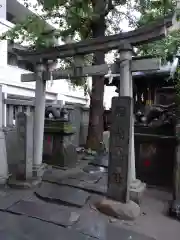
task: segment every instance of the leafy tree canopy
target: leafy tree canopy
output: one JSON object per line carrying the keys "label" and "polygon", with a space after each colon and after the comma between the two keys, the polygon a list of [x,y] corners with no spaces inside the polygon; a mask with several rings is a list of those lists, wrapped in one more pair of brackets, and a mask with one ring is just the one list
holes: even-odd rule
{"label": "leafy tree canopy", "polygon": [[[161,40],[148,44],[141,46],[138,50],[138,54],[143,55],[152,55],[163,58],[161,59],[165,61],[166,61],[172,58],[172,56],[176,55],[179,49],[180,45],[180,30],[176,30],[167,35],[167,37]],[[166,16],[171,13],[176,11],[178,17],[178,11],[179,11],[176,7],[176,1],[172,0],[158,0],[156,1],[145,1],[139,8],[140,13],[141,11],[141,16],[139,20],[138,22],[137,20],[136,26],[141,26],[151,22],[157,19],[158,18]]]}
{"label": "leafy tree canopy", "polygon": [[[24,41],[29,42],[29,45],[34,48],[48,47],[53,45],[55,39],[61,38],[62,39],[70,36],[73,38],[81,40],[92,37],[92,24],[98,21],[101,15],[106,16],[107,33],[111,32],[111,34],[118,31],[119,32],[121,28],[121,21],[125,18],[130,20],[134,19],[133,18],[130,13],[134,4],[131,3],[134,1],[118,0],[103,0],[99,1],[99,7],[94,10],[93,6],[97,0],[50,0],[37,0],[37,4],[32,5],[30,0],[24,0],[24,5],[28,8],[33,8],[38,11],[39,16],[34,15],[29,17],[25,20],[16,25],[16,26],[5,34],[4,38],[12,40],[17,40],[20,42]],[[50,23],[56,27],[56,30],[47,30],[47,27],[45,21]]]}
{"label": "leafy tree canopy", "polygon": [[[75,40],[81,40],[93,37],[92,36],[92,25],[97,22],[101,16],[105,16],[106,26],[106,33],[107,35],[116,33],[122,31],[122,20],[127,19],[131,25],[136,19],[132,13],[135,6],[139,4],[131,0],[102,0],[98,1],[99,4],[95,9],[94,6],[97,0],[37,0],[37,4],[32,4],[32,1],[28,0],[24,0],[24,5],[28,8],[32,8],[39,14],[29,16],[23,21],[18,23],[15,27],[4,34],[1,38],[2,39],[12,40],[23,45],[24,41],[28,47],[34,49],[44,48],[55,45],[60,38],[62,41]],[[86,94],[88,90],[86,79],[81,78],[71,82],[76,86],[84,86]],[[62,67],[65,66],[70,66],[74,63],[74,59],[70,58],[65,59],[60,61]],[[85,65],[86,64],[92,63],[92,55],[84,57],[81,62]],[[55,29],[47,28],[47,22],[55,27]]]}

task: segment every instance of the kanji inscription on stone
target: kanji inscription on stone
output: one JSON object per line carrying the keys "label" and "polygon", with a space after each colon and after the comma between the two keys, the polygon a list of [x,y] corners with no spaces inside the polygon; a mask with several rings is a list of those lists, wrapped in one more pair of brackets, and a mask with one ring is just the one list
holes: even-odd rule
{"label": "kanji inscription on stone", "polygon": [[132,133],[132,97],[114,97],[112,100],[112,117],[113,121],[111,125],[110,134],[109,164],[108,171],[108,189],[107,193],[109,197],[115,200],[123,202],[127,201],[129,197],[128,187],[129,183],[128,180],[128,174],[130,166],[129,160],[130,144],[129,140]]}
{"label": "kanji inscription on stone", "polygon": [[26,180],[32,177],[32,171],[33,151],[33,118],[27,114],[23,112],[19,112],[17,115],[17,139],[19,147],[21,150],[19,153],[19,164],[18,169],[20,169],[17,177],[18,179],[18,177],[24,180]]}
{"label": "kanji inscription on stone", "polygon": [[126,108],[122,106],[118,107],[116,109],[116,116],[119,117],[124,117],[126,114]]}

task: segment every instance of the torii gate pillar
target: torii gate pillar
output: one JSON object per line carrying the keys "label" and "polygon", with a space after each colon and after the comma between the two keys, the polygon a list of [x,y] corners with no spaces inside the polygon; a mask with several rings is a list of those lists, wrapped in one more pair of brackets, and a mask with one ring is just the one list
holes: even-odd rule
{"label": "torii gate pillar", "polygon": [[[133,99],[133,85],[131,68],[132,54],[132,47],[129,43],[124,43],[119,47],[120,59],[120,92],[119,90],[120,96],[129,96]],[[134,134],[134,117],[133,117],[132,122],[132,131],[130,131],[131,135],[129,139],[130,139],[130,154],[129,152],[130,158],[130,170],[129,174],[130,188],[130,198],[136,200],[136,202],[139,198],[139,193],[143,191],[145,188],[145,184],[140,182],[142,181],[136,179],[135,158]],[[134,116],[133,111],[133,106],[132,104],[131,114],[132,115],[130,116]]]}
{"label": "torii gate pillar", "polygon": [[34,151],[33,156],[33,176],[39,178],[37,177],[41,177],[44,171],[42,163],[43,144],[44,130],[44,126],[45,106],[46,84],[46,79],[45,81],[43,77],[43,73],[46,69],[46,65],[38,63],[36,66],[36,82],[35,101],[35,105],[34,122],[34,126],[33,143],[33,147]]}

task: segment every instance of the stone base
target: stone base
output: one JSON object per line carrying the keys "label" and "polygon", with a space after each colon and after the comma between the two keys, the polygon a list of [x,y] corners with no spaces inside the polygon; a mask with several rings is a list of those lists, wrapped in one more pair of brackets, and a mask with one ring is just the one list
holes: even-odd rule
{"label": "stone base", "polygon": [[130,199],[135,202],[135,203],[140,204],[142,199],[143,194],[146,188],[146,184],[141,182],[141,181],[137,179],[138,180],[133,181],[130,185]]}
{"label": "stone base", "polygon": [[95,159],[95,156],[91,155],[85,155],[82,159],[84,160],[91,161]]}
{"label": "stone base", "polygon": [[6,184],[8,180],[9,176],[5,177],[1,177],[0,175],[0,185],[6,185]]}
{"label": "stone base", "polygon": [[95,207],[101,212],[109,216],[117,218],[123,220],[133,220],[139,216],[140,214],[140,209],[139,205],[132,201],[130,201],[127,203],[123,203],[108,199],[104,199],[100,202],[95,203]]}
{"label": "stone base", "polygon": [[34,179],[38,178],[42,178],[47,167],[47,164],[43,163],[43,164],[39,166],[40,165],[34,165],[32,170],[32,174],[33,178],[36,178]]}
{"label": "stone base", "polygon": [[174,200],[170,203],[169,210],[169,215],[174,218],[180,220],[180,200]]}
{"label": "stone base", "polygon": [[37,186],[41,183],[42,179],[42,178],[29,180],[25,181],[26,180],[22,181],[24,180],[19,180],[11,178],[10,178],[7,183],[8,183],[9,186],[13,188],[20,189],[26,189],[33,188]]}

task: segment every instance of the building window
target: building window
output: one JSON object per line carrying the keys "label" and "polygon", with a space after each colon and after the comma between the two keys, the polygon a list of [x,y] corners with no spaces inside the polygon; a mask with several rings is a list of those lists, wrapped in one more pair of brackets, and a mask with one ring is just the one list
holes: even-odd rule
{"label": "building window", "polygon": [[14,23],[16,22],[14,22],[15,16],[8,12],[7,11],[6,17],[9,22]]}
{"label": "building window", "polygon": [[18,66],[18,61],[16,55],[11,53],[8,53],[8,64],[12,66]]}
{"label": "building window", "polygon": [[18,60],[15,54],[11,53],[8,53],[8,64],[12,66],[16,66],[22,69],[30,71],[33,71],[33,64],[32,64],[28,62],[22,61],[18,61]]}

